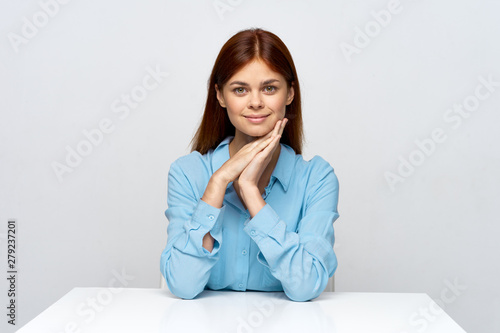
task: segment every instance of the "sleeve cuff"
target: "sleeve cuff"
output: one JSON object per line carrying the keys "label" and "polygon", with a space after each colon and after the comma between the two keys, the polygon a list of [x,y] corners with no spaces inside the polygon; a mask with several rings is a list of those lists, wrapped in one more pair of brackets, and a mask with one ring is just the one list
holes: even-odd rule
{"label": "sleeve cuff", "polygon": [[200,199],[193,213],[192,220],[208,230],[216,232],[216,231],[220,230],[222,218],[219,218],[219,215],[222,215],[225,207],[224,206],[219,209],[212,206]]}
{"label": "sleeve cuff", "polygon": [[192,220],[200,225],[202,235],[206,234],[206,232],[210,232],[215,241],[214,246],[211,252],[202,247],[200,243],[200,249],[205,255],[214,256],[218,251],[220,247],[222,240],[222,228],[223,214],[226,206],[222,206],[220,209],[212,206],[200,199],[193,213]]}
{"label": "sleeve cuff", "polygon": [[268,236],[272,229],[276,227],[280,220],[280,218],[270,205],[266,204],[254,217],[246,222],[245,223],[244,231],[258,244],[260,240]]}

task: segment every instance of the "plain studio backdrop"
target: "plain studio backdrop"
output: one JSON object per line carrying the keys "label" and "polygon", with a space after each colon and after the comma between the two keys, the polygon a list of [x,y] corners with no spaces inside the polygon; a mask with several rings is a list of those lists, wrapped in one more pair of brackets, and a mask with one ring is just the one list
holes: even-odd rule
{"label": "plain studio backdrop", "polygon": [[[499,204],[500,80],[500,3],[496,1],[419,0],[383,1],[260,1],[226,0],[178,1],[84,1],[50,0],[12,2],[3,0],[0,12],[0,159],[0,236],[2,277],[7,273],[7,220],[17,219],[16,327],[7,323],[8,280],[1,281],[1,332],[13,332],[75,287],[159,287],[159,257],[166,243],[167,174],[172,161],[190,152],[189,143],[202,115],[210,70],[223,43],[237,31],[251,27],[261,27],[279,35],[293,54],[302,90],[307,160],[319,154],[333,165],[340,182],[339,219],[335,222],[336,246],[339,264],[335,277],[335,291],[376,292],[420,292],[429,294],[466,332],[500,332],[500,289],[498,285],[500,250],[498,208]],[[417,310],[407,319],[418,332],[430,321]]]}

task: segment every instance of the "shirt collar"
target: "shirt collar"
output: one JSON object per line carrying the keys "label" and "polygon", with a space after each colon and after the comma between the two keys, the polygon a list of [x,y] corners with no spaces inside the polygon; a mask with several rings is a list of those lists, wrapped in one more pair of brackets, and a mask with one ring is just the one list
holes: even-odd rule
{"label": "shirt collar", "polygon": [[293,171],[295,167],[295,151],[289,146],[285,144],[280,144],[281,148],[280,155],[276,166],[270,178],[275,177],[280,182],[284,190],[287,191]]}
{"label": "shirt collar", "polygon": [[[284,190],[287,191],[289,186],[290,181],[295,165],[295,153],[293,149],[289,146],[281,143],[281,149],[279,158],[276,166],[272,173],[271,178],[276,178],[281,184]],[[212,171],[218,170],[230,157],[229,150],[229,144],[233,138],[233,136],[228,136],[219,144],[213,152],[212,159]]]}
{"label": "shirt collar", "polygon": [[216,147],[212,154],[212,168],[213,172],[214,172],[220,168],[230,157],[229,150],[229,144],[234,136],[228,136]]}

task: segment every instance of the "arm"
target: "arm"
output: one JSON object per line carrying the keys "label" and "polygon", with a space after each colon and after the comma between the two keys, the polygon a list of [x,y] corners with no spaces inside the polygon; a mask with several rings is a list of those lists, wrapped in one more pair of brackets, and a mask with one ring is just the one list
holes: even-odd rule
{"label": "arm", "polygon": [[[208,281],[212,267],[217,263],[219,257],[218,252],[222,243],[221,223],[224,211],[224,207],[217,208],[198,198],[197,189],[193,189],[189,180],[178,163],[174,163],[171,167],[168,178],[168,208],[165,213],[169,221],[167,245],[161,256],[161,271],[171,292],[182,298],[191,299],[197,296],[204,288]],[[209,192],[208,186],[205,192]],[[219,203],[222,207],[222,199]]]}
{"label": "arm", "polygon": [[[223,166],[212,174],[200,200],[200,194],[193,181],[184,173],[179,161],[172,164],[169,174],[168,183],[168,208],[165,214],[169,220],[167,245],[161,256],[161,270],[169,288],[174,294],[182,298],[194,298],[203,290],[209,279],[211,270],[218,260],[218,254],[222,241],[221,225],[224,210],[223,201],[227,184],[234,180],[259,152],[263,150],[275,139],[271,133],[244,146],[237,154],[225,162]],[[186,165],[185,169],[192,169],[193,165]],[[193,169],[193,173],[201,171]]]}
{"label": "arm", "polygon": [[338,181],[332,168],[328,165],[315,185],[307,193],[303,218],[299,221],[297,232],[287,231],[286,224],[267,203],[247,224],[244,229],[257,244],[260,250],[258,257],[259,261],[270,268],[272,274],[281,281],[286,295],[291,299],[297,301],[305,301],[318,297],[325,288],[329,278],[335,272],[337,265],[337,260],[333,250],[334,238],[333,222],[340,216],[337,211],[338,195]]}

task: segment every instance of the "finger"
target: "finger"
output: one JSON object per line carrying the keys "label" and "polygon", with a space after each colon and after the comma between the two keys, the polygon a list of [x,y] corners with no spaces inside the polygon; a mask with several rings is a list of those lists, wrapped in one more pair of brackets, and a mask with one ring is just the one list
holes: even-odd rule
{"label": "finger", "polygon": [[280,120],[278,120],[276,124],[275,124],[273,129],[265,135],[257,140],[256,141],[260,140],[264,140],[268,139],[268,138],[278,134],[279,132],[280,124]]}
{"label": "finger", "polygon": [[272,132],[273,137],[274,136],[279,135],[280,129],[282,125],[282,120],[278,120]]}
{"label": "finger", "polygon": [[274,136],[272,140],[267,147],[265,147],[261,153],[265,156],[271,155],[274,150],[275,150],[279,143],[281,136],[282,135],[276,135],[278,136]]}
{"label": "finger", "polygon": [[250,151],[258,147],[268,140],[268,139],[272,137],[272,132],[271,132],[245,145],[241,150],[246,149]]}
{"label": "finger", "polygon": [[259,142],[255,142],[256,144],[252,147],[250,151],[253,153],[253,156],[267,147],[272,141],[274,137],[274,136],[269,135],[265,140]]}
{"label": "finger", "polygon": [[280,127],[279,135],[282,135],[283,132],[285,127],[288,122],[288,119],[287,118],[283,118],[282,123]]}
{"label": "finger", "polygon": [[258,149],[259,151],[263,149],[262,145],[264,144],[264,148],[271,141],[267,142],[269,139],[277,135],[280,135],[280,129],[282,125],[282,120],[278,120],[274,128],[270,132],[263,136],[244,146],[243,148],[248,148],[250,152],[251,151],[255,149]]}

